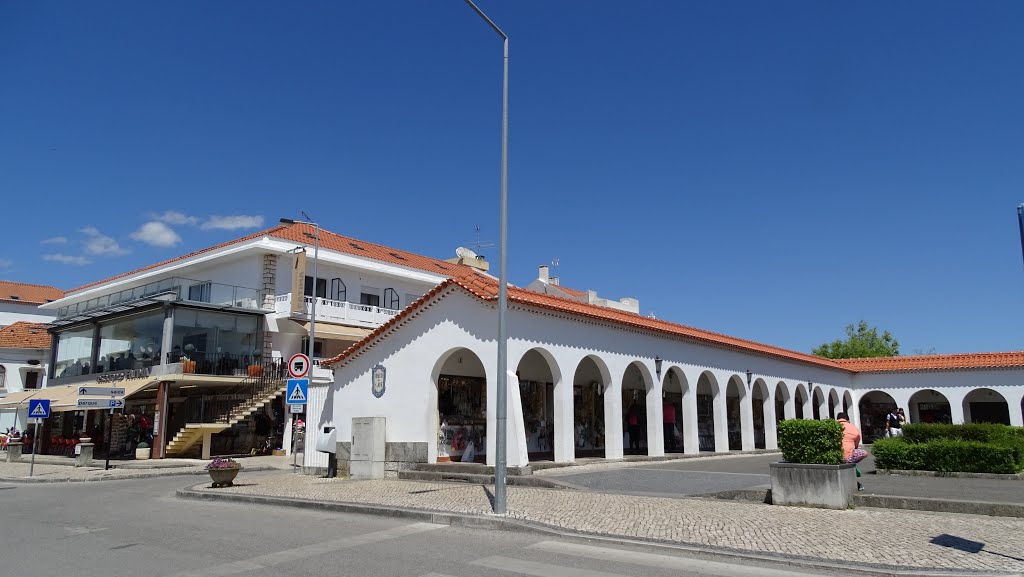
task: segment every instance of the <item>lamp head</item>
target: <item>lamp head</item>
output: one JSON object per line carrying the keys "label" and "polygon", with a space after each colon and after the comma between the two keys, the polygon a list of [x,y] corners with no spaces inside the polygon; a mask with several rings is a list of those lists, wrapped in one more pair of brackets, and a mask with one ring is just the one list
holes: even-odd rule
{"label": "lamp head", "polygon": [[282,224],[295,224],[295,220],[286,218],[280,218],[279,222]]}

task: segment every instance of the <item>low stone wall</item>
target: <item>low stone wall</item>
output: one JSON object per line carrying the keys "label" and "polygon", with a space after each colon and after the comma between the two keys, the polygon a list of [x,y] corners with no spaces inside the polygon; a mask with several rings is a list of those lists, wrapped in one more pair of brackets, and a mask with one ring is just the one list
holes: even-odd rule
{"label": "low stone wall", "polygon": [[822,465],[787,463],[770,463],[770,472],[772,491],[772,501],[774,505],[803,506],[836,509],[848,509],[851,505],[856,489],[855,464],[833,465]]}
{"label": "low stone wall", "polygon": [[[419,464],[428,462],[427,442],[385,442],[385,455],[384,472],[385,478],[397,478],[400,471],[411,469],[414,464]],[[351,453],[351,441],[337,442],[338,476],[346,476],[350,475]]]}

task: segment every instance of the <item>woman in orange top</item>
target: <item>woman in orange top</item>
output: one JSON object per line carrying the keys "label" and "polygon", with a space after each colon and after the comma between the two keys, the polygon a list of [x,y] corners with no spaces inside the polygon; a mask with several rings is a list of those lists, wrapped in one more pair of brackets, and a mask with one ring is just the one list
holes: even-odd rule
{"label": "woman in orange top", "polygon": [[[836,415],[836,419],[843,427],[843,433],[842,444],[845,462],[855,464],[856,477],[860,478],[862,474],[857,464],[867,456],[867,452],[860,448],[861,438],[861,434],[858,428],[849,421],[848,415],[844,412],[841,412]],[[863,486],[858,480],[858,490],[863,491]]]}

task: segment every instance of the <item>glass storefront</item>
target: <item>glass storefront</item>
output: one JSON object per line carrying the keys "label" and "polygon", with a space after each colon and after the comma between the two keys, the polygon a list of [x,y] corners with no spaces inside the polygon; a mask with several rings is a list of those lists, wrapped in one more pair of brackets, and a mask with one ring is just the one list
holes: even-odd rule
{"label": "glass storefront", "polygon": [[196,372],[210,372],[204,369],[203,364],[228,364],[234,367],[217,367],[222,369],[243,368],[260,354],[262,346],[259,336],[259,318],[251,315],[239,315],[194,309],[178,308],[175,312],[171,357],[170,362],[179,362],[183,357],[200,364]]}
{"label": "glass storefront", "polygon": [[58,377],[67,377],[93,373],[91,362],[94,330],[91,326],[83,328],[73,329],[59,333],[53,376]]}
{"label": "glass storefront", "polygon": [[100,372],[147,368],[161,363],[161,348],[164,314],[162,310],[150,312],[121,318],[101,324],[99,349],[95,372]]}

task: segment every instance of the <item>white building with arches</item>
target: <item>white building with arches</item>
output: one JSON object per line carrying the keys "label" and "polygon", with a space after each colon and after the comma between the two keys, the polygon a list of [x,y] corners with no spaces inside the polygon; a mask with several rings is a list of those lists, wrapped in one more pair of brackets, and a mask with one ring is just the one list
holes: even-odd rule
{"label": "white building with arches", "polygon": [[[661,457],[668,452],[693,453],[776,449],[776,422],[794,418],[830,418],[846,410],[869,441],[878,435],[881,418],[890,410],[903,406],[912,421],[972,422],[985,421],[1024,426],[1024,352],[842,360],[836,361],[552,295],[510,286],[508,319],[509,419],[508,465],[521,466],[536,460],[571,462],[580,456],[619,459],[629,452]],[[403,463],[469,460],[494,463],[497,280],[487,275],[473,272],[443,282],[343,353],[323,363],[334,368],[335,381],[312,390],[307,443],[312,446],[327,427],[336,427],[340,459],[346,459],[353,417],[385,417],[388,469],[395,472]],[[326,466],[325,454],[307,451],[304,465],[314,469]],[[383,390],[373,388],[374,368],[385,375]]]}

